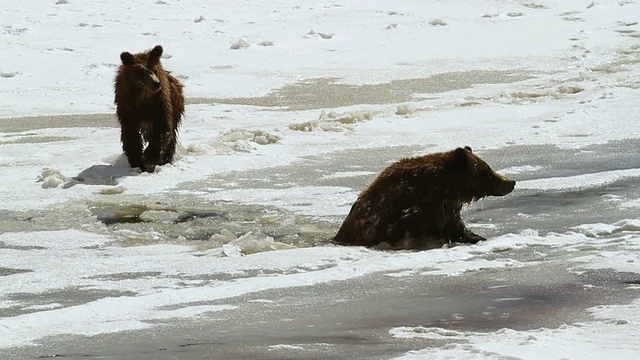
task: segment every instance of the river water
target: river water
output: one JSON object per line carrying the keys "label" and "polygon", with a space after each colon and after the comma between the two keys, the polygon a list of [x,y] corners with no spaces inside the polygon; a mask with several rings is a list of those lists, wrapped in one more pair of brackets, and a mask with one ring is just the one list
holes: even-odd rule
{"label": "river water", "polygon": [[[604,269],[580,269],[574,259],[599,255],[603,246],[543,243],[474,252],[475,260],[489,265],[450,276],[434,270],[433,263],[418,264],[409,275],[383,270],[343,280],[249,292],[243,295],[188,304],[196,306],[225,306],[235,309],[185,317],[147,320],[151,328],[87,336],[61,335],[37,340],[38,346],[21,346],[2,349],[1,359],[53,358],[76,359],[386,359],[419,348],[444,346],[447,340],[391,337],[388,330],[397,327],[435,327],[460,331],[486,332],[506,328],[521,330],[556,327],[589,319],[587,308],[601,304],[626,304],[637,298],[638,274]],[[288,164],[228,172],[179,183],[161,195],[123,192],[117,180],[130,175],[129,170],[106,165],[94,165],[69,178],[57,191],[74,191],[74,187],[96,186],[100,196],[76,197],[61,203],[22,210],[0,209],[0,235],[74,229],[114,240],[109,246],[125,248],[161,244],[185,245],[206,254],[249,232],[256,240],[240,249],[245,255],[293,248],[332,248],[330,242],[355,196],[386,166],[400,158],[419,154],[430,144],[342,149],[305,156]],[[522,237],[573,236],[582,224],[609,223],[640,218],[639,206],[621,206],[620,201],[639,198],[640,140],[622,140],[571,149],[552,145],[510,145],[494,150],[474,150],[494,168],[517,181],[516,189],[506,197],[485,199],[462,210],[469,228],[488,238]],[[259,106],[283,112],[367,103],[394,103],[412,100],[418,92],[423,100],[440,93],[487,83],[500,84],[527,80],[531,73],[474,71],[360,87],[341,84],[331,79],[317,79],[286,87],[264,97],[235,99],[190,99],[191,104],[232,104]],[[60,286],[44,292],[4,292],[0,317],[7,319],[45,311],[49,305],[65,308],[116,298],[135,298],[140,292],[122,285],[142,281],[151,286],[168,280],[162,269],[136,271],[107,271],[90,279],[116,284],[112,290],[83,285]],[[117,125],[112,114],[21,117],[0,122],[4,145],[63,143],[72,139],[64,136],[40,136],[36,131],[51,128],[112,128]],[[247,278],[283,274],[290,270],[274,269],[176,275],[169,287],[189,288],[198,283],[203,289]],[[636,239],[638,229],[623,226],[612,234],[596,236],[610,252],[629,250],[620,234]],[[0,250],[36,254],[45,247],[0,241]],[[0,264],[0,276],[7,278],[30,270]],[[298,271],[321,271],[326,267],[313,265]],[[100,246],[79,247],[82,251],[100,250]],[[317,207],[318,200],[328,208]]]}
{"label": "river water", "polygon": [[[400,326],[431,326],[464,331],[493,331],[505,327],[522,330],[556,326],[588,319],[585,309],[600,304],[628,303],[639,294],[628,285],[640,282],[637,274],[606,270],[576,271],[572,258],[598,252],[588,247],[579,250],[544,245],[478,255],[491,261],[502,259],[533,265],[471,272],[453,277],[429,274],[429,264],[425,264],[419,276],[397,277],[392,274],[379,273],[320,285],[269,290],[206,303],[238,306],[228,317],[224,312],[189,320],[158,321],[152,329],[87,337],[65,336],[45,339],[40,346],[7,349],[4,353],[7,359],[56,357],[66,359],[209,359],[381,359],[399,355],[411,349],[443,345],[439,340],[397,339],[388,337],[389,328]],[[611,199],[640,197],[637,177],[628,177],[583,189],[535,189],[535,179],[556,178],[639,168],[640,141],[630,140],[591,146],[577,151],[548,146],[515,146],[480,153],[496,169],[510,169],[526,166],[536,169],[535,174],[511,174],[523,186],[504,198],[485,200],[466,209],[463,215],[471,228],[489,238],[533,228],[540,233],[565,233],[578,225],[599,222],[607,223],[640,217],[640,208],[621,209]],[[280,242],[298,247],[325,246],[340,224],[341,217],[302,216],[273,206],[225,202],[203,206],[180,190],[180,197],[164,199],[161,204],[150,198],[139,197],[126,204],[90,203],[91,215],[78,211],[76,225],[120,238],[123,246],[140,245],[153,240],[117,236],[123,229],[139,234],[153,230],[168,237],[183,236],[204,246],[211,235],[227,229],[240,233],[250,231],[272,236]],[[203,183],[213,190],[227,183],[229,188],[257,189],[310,185],[364,188],[383,164],[416,151],[415,146],[336,152],[262,172],[232,173],[201,181],[181,184],[178,189],[207,191]],[[5,212],[0,219],[2,231],[66,228],[75,225],[50,211],[19,213]],[[133,294],[68,288],[46,296],[60,303],[74,305],[109,296],[128,296]],[[37,296],[26,294],[8,294],[12,300],[38,302]],[[114,281],[140,276],[155,276],[141,273],[116,275]],[[19,315],[23,310],[9,308],[2,311],[3,316]],[[354,176],[325,177],[346,170],[353,172]],[[489,219],[500,219],[495,226],[482,226]],[[105,226],[85,226],[95,220]],[[355,166],[353,157],[361,159]]]}

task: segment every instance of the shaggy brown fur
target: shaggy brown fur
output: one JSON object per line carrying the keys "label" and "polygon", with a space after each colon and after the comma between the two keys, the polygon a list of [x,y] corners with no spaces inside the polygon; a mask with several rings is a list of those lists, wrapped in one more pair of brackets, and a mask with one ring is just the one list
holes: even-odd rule
{"label": "shaggy brown fur", "polygon": [[334,239],[338,244],[374,246],[385,242],[392,247],[424,249],[438,247],[450,242],[474,243],[485,239],[466,228],[461,218],[460,212],[463,205],[487,196],[504,196],[514,189],[515,181],[509,180],[493,171],[488,164],[472,153],[471,148],[467,147],[451,151],[400,160],[387,168],[359,196]]}
{"label": "shaggy brown fur", "polygon": [[117,108],[116,112],[121,129],[121,140],[123,149],[131,167],[140,167],[141,171],[153,172],[156,165],[163,165],[172,161],[174,156],[178,130],[184,110],[183,85],[167,71],[163,69],[160,59],[164,49],[159,45],[146,52],[135,54],[124,52],[120,55],[122,63],[118,69],[115,81],[115,103]]}

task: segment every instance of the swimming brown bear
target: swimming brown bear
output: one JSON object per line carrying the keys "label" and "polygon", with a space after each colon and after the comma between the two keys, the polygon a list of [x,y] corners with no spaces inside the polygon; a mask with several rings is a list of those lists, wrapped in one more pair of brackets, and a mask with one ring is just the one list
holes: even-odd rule
{"label": "swimming brown bear", "polygon": [[508,179],[492,170],[488,164],[473,153],[469,146],[450,151],[403,159],[389,166],[360,194],[333,240],[337,244],[371,246],[386,243],[392,247],[425,249],[429,248],[440,247],[446,243],[475,243],[485,239],[466,228],[461,218],[460,212],[463,205],[488,196],[503,196],[510,193],[515,187],[515,181]]}

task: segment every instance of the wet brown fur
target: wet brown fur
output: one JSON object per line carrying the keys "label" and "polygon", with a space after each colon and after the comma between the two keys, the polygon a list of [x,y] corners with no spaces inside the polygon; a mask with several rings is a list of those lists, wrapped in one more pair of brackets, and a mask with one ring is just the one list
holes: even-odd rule
{"label": "wet brown fur", "polygon": [[466,228],[461,218],[460,212],[463,205],[487,196],[504,196],[514,189],[515,181],[509,180],[493,171],[488,164],[474,154],[468,146],[450,151],[403,159],[389,166],[359,195],[333,241],[339,244],[373,246],[385,243],[392,247],[425,249],[429,248],[440,247],[446,243],[474,243],[485,239]]}
{"label": "wet brown fur", "polygon": [[115,95],[116,113],[121,129],[121,139],[123,150],[129,161],[131,167],[140,167],[142,171],[154,172],[156,165],[163,165],[172,161],[175,153],[178,130],[184,110],[183,85],[167,71],[163,69],[160,59],[163,48],[159,45],[143,53],[132,54],[125,52],[121,53],[122,64],[118,68],[115,80]]}

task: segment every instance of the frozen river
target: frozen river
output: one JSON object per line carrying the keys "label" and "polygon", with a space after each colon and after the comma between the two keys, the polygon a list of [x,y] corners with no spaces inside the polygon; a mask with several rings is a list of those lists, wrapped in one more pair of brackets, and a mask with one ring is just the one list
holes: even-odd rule
{"label": "frozen river", "polygon": [[[428,258],[407,270],[394,269],[315,285],[264,290],[218,300],[199,300],[188,305],[229,308],[185,320],[171,318],[155,320],[153,329],[121,332],[88,337],[63,335],[44,340],[39,347],[6,348],[7,359],[46,357],[77,359],[163,358],[278,359],[386,359],[426,345],[440,347],[455,340],[463,332],[494,332],[505,328],[523,331],[557,327],[588,320],[586,309],[602,304],[626,304],[637,298],[640,276],[635,272],[618,272],[608,269],[583,270],[574,259],[624,251],[628,245],[622,234],[640,229],[640,224],[624,224],[595,240],[597,244],[541,242],[521,246],[501,245],[487,249],[470,250],[476,271],[463,270],[454,277],[435,270]],[[515,146],[479,153],[494,166],[518,181],[519,187],[507,197],[485,200],[466,209],[464,213],[470,227],[489,238],[517,234],[528,228],[542,238],[576,231],[598,237],[577,225],[639,218],[640,208],[619,206],[619,199],[640,198],[639,173],[617,176],[640,168],[638,139],[585,147],[577,151],[548,146]],[[117,246],[134,247],[158,242],[155,238],[135,236],[154,232],[156,239],[185,237],[179,243],[193,242],[200,251],[221,246],[209,238],[227,229],[237,236],[251,232],[257,236],[252,244],[244,244],[246,252],[263,251],[273,248],[326,246],[340,224],[341,216],[304,216],[273,206],[251,203],[250,199],[203,204],[194,197],[180,195],[157,202],[154,197],[138,196],[127,203],[88,202],[89,212],[82,213],[34,211],[30,213],[5,211],[0,223],[3,229],[29,231],[75,228],[118,239]],[[357,191],[367,185],[381,165],[412,153],[415,147],[398,147],[360,151],[338,151],[320,156],[309,156],[298,162],[264,171],[238,172],[177,186],[176,193],[206,191],[204,184],[213,189],[242,190],[252,194],[271,189],[306,187],[347,187]],[[40,294],[8,293],[4,298],[22,305],[1,310],[0,315],[8,317],[31,313],[51,302],[67,308],[111,297],[136,296],[132,291],[98,290],[78,285]],[[213,286],[219,282],[232,282],[255,276],[271,276],[263,268],[234,273],[176,275],[185,281],[178,287]],[[389,328],[451,329],[450,338],[389,338]],[[114,271],[99,280],[124,283],[167,276],[161,271]],[[559,186],[570,177],[597,176],[600,180],[581,188]],[[333,267],[301,262],[297,271],[314,272]],[[37,245],[31,248],[2,243],[2,248],[37,251]],[[13,268],[1,268],[4,277],[22,270]],[[276,239],[278,246],[260,240],[266,236]],[[558,179],[558,187],[538,185]],[[453,259],[450,271],[458,267]],[[290,205],[304,208],[304,203]],[[275,274],[289,271],[271,270]]]}
{"label": "frozen river", "polygon": [[[95,0],[89,4],[74,1],[14,2],[0,12],[0,39],[6,45],[0,75],[0,359],[393,359],[398,360],[587,358],[632,359],[640,357],[640,126],[640,15],[640,4],[633,0],[611,2],[521,1],[373,1],[347,3],[273,0],[268,2],[132,2]],[[515,191],[501,198],[487,198],[462,210],[469,228],[489,239],[477,244],[416,252],[333,246],[330,242],[360,191],[385,167],[401,158],[469,146],[497,171],[518,181]],[[150,174],[131,169],[123,157],[113,102],[113,81],[121,51],[139,52],[159,44],[165,49],[162,64],[184,83],[187,102],[175,161]]]}

